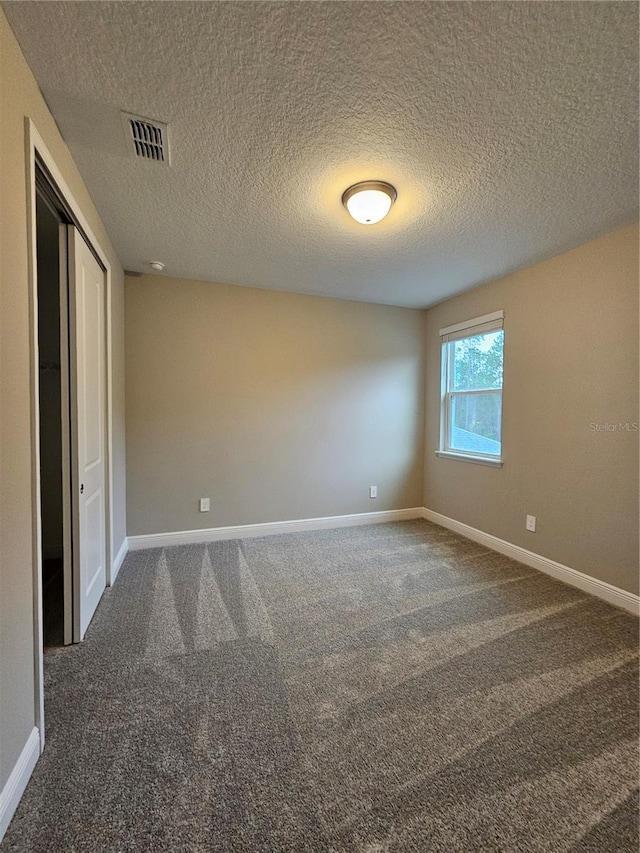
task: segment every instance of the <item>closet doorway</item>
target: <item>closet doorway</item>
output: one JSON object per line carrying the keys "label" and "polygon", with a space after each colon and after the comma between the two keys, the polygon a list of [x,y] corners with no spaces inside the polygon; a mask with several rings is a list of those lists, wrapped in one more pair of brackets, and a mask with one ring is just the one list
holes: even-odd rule
{"label": "closet doorway", "polygon": [[106,453],[106,423],[105,270],[87,240],[73,222],[56,188],[42,168],[36,165],[36,253],[39,451],[42,609],[43,648],[82,641],[107,582]]}
{"label": "closet doorway", "polygon": [[112,469],[111,266],[99,238],[95,235],[81,207],[31,119],[25,118],[28,198],[29,294],[31,326],[31,419],[33,555],[35,723],[39,733],[41,751],[45,743],[44,647],[81,642],[104,590],[112,581]]}

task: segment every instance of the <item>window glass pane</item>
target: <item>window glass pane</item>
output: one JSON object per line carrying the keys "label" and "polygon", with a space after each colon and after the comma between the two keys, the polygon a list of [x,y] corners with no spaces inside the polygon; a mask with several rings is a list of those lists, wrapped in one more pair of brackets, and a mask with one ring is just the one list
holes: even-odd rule
{"label": "window glass pane", "polygon": [[490,332],[454,341],[450,345],[453,349],[453,390],[479,390],[498,389],[502,388],[504,330]]}
{"label": "window glass pane", "polygon": [[501,455],[501,410],[502,396],[501,392],[486,394],[467,394],[451,396],[450,448],[475,453]]}

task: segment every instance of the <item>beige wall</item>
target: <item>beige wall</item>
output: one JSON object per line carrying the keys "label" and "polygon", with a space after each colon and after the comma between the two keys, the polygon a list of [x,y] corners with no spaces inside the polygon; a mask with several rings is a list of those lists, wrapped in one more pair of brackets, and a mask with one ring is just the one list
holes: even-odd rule
{"label": "beige wall", "polygon": [[[550,260],[459,296],[427,311],[427,376],[425,470],[425,504],[428,508],[632,592],[638,592],[638,432],[593,431],[589,424],[638,422],[638,225],[616,232]],[[439,328],[500,309],[505,311],[505,354],[503,408],[503,468],[499,469],[435,457],[439,433],[440,359]],[[537,515],[537,533],[525,532],[526,513]]]}
{"label": "beige wall", "polygon": [[[415,310],[161,277],[126,278],[126,335],[128,534],[142,534],[422,506],[423,404],[423,313]],[[199,513],[198,498],[210,497],[211,512]],[[378,485],[379,498],[368,499],[368,485]]]}
{"label": "beige wall", "polygon": [[113,378],[115,491],[114,541],[117,549],[125,537],[124,464],[123,311],[123,272],[78,172],[50,114],[1,10],[0,15],[0,443],[0,790],[5,783],[34,725],[33,537],[31,501],[32,475],[30,435],[30,368],[25,135],[25,115],[33,120],[103,248],[108,252],[113,269],[113,324],[114,373]]}

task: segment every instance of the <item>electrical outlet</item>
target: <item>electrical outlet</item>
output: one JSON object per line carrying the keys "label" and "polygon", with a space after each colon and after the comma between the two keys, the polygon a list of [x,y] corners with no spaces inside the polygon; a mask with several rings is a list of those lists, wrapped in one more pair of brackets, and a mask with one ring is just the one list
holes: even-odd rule
{"label": "electrical outlet", "polygon": [[526,515],[526,530],[532,532],[536,532],[536,517],[532,515]]}
{"label": "electrical outlet", "polygon": [[200,512],[206,512],[210,511],[210,499],[208,498],[201,498],[199,504],[199,508]]}
{"label": "electrical outlet", "polygon": [[377,486],[370,486],[369,489],[369,497],[372,498],[377,498]]}

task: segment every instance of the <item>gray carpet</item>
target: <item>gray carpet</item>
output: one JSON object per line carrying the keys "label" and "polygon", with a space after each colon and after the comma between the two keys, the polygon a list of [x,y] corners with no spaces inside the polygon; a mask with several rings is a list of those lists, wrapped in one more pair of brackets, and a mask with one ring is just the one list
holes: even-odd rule
{"label": "gray carpet", "polygon": [[83,645],[46,654],[47,746],[2,846],[2,851],[87,851],[252,851],[359,851],[369,853],[421,851],[636,851],[638,847],[637,619],[425,521],[412,522],[151,550],[129,554],[116,586],[106,593]]}

